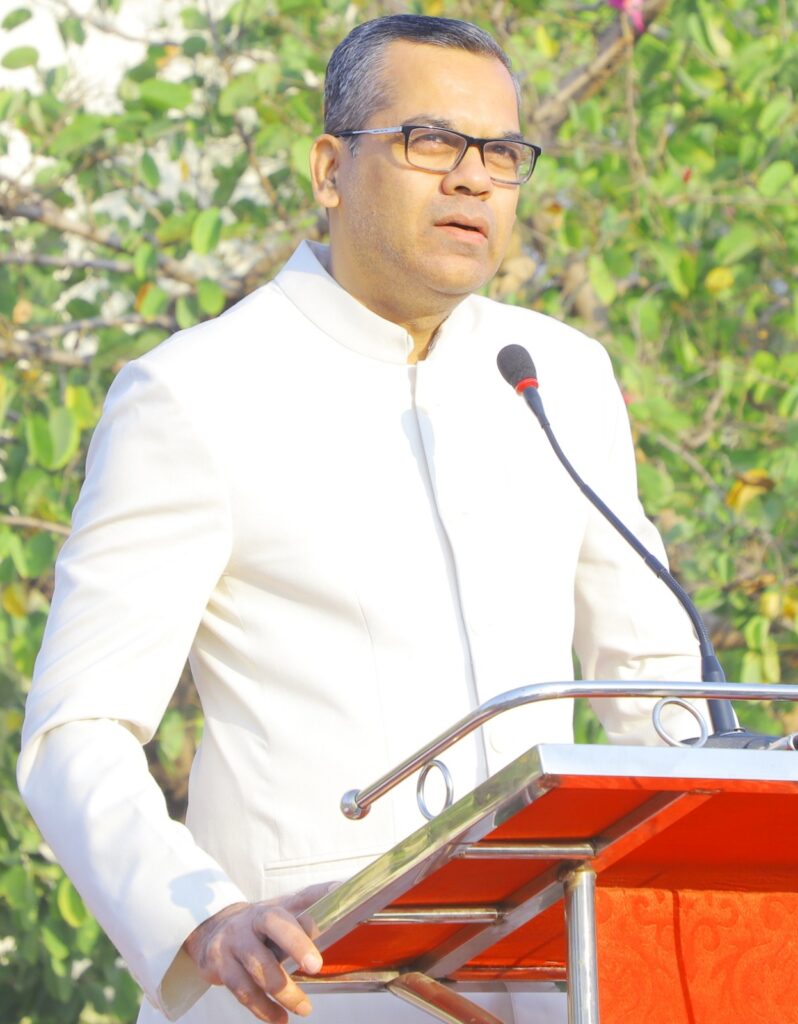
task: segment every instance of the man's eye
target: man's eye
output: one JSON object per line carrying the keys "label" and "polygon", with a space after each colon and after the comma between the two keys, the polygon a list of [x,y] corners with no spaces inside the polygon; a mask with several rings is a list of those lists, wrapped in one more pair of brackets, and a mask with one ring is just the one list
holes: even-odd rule
{"label": "man's eye", "polygon": [[523,157],[521,149],[517,146],[510,143],[505,144],[501,143],[494,143],[490,145],[489,156],[494,159],[508,165],[517,166],[522,162]]}
{"label": "man's eye", "polygon": [[456,143],[450,134],[443,132],[425,132],[422,134],[415,134],[411,140],[412,147],[423,149],[428,151],[433,149],[450,148]]}

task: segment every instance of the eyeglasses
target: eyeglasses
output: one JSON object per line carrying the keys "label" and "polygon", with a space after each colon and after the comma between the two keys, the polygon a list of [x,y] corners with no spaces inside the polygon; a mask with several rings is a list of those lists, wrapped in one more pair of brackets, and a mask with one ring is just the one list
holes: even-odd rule
{"label": "eyeglasses", "polygon": [[469,147],[476,146],[479,150],[483,164],[494,183],[519,185],[529,180],[542,151],[540,147],[531,143],[509,139],[489,139],[473,137],[453,130],[421,125],[402,125],[393,127],[354,130],[335,133],[337,137],[350,137],[362,135],[384,135],[401,133],[404,138],[405,158],[410,165],[419,169],[445,174],[455,169],[463,159]]}

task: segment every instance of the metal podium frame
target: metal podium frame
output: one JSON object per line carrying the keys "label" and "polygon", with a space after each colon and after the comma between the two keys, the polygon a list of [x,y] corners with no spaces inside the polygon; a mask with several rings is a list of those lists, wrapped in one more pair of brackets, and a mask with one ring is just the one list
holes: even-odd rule
{"label": "metal podium frame", "polygon": [[[465,996],[464,991],[494,989],[497,984],[528,988],[553,977],[566,981],[566,972],[529,967],[484,968],[470,962],[562,900],[564,904],[567,945],[568,1024],[599,1024],[595,897],[597,876],[720,793],[774,791],[798,798],[798,759],[785,750],[742,750],[676,745],[670,748],[572,745],[542,745],[532,748],[313,905],[299,919],[322,952],[365,927],[455,925],[445,939],[410,960],[377,970],[365,968],[312,977],[302,975],[291,960],[284,964],[307,988],[349,992],[387,990],[449,1024],[501,1024]],[[601,697],[638,696],[798,701],[798,687],[728,684],[591,682],[538,684],[503,694],[472,713],[367,789],[346,793],[342,805],[350,817],[362,816],[376,799],[495,714],[533,701],[579,696]],[[631,781],[641,796],[637,805],[587,839],[560,841],[495,841],[490,835],[567,780],[587,778],[609,787]],[[402,898],[445,866],[459,860],[547,862],[542,872],[498,903],[411,905]]]}

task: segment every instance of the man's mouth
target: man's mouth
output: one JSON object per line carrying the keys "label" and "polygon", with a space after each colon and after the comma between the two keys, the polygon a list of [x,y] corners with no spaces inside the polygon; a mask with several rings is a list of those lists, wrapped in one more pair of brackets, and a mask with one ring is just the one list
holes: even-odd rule
{"label": "man's mouth", "polygon": [[475,241],[482,238],[486,239],[488,235],[488,226],[487,221],[482,218],[453,216],[437,222],[435,226],[447,229],[452,233],[463,234],[463,236],[472,236]]}

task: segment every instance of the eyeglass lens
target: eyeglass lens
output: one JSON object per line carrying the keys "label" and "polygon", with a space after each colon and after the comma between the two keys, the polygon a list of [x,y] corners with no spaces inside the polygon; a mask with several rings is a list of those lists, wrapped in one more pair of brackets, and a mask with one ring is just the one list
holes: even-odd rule
{"label": "eyeglass lens", "polygon": [[[452,170],[468,144],[462,136],[443,129],[415,128],[408,133],[406,149],[409,162],[421,169],[440,171]],[[485,166],[490,176],[507,182],[522,182],[529,176],[535,154],[528,146],[509,140],[493,140],[485,143],[483,149]]]}

